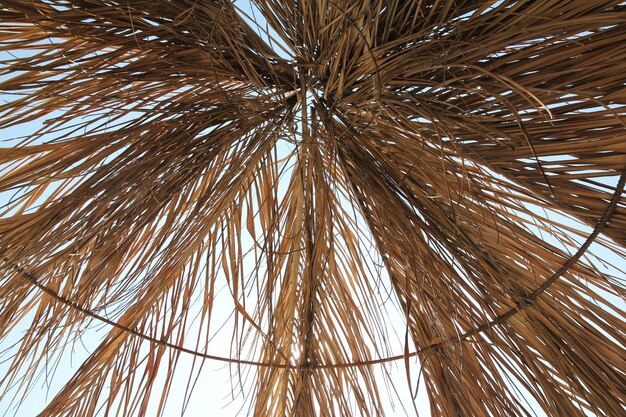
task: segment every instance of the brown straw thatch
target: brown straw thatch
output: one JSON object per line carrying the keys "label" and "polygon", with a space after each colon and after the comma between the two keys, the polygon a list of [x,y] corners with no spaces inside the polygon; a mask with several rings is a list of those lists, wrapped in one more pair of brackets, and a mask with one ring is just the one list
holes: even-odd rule
{"label": "brown straw thatch", "polygon": [[[386,389],[417,384],[409,366],[418,358],[433,417],[524,417],[542,409],[547,416],[622,416],[626,406],[625,297],[626,215],[626,4],[622,1],[578,0],[253,0],[250,8],[224,0],[0,0],[0,127],[5,145],[0,151],[0,190],[3,196],[0,223],[0,338],[13,346],[2,352],[6,372],[0,376],[1,401],[26,402],[36,389],[35,378],[71,348],[91,325],[108,331],[39,415],[44,416],[141,416],[162,413],[173,391],[186,389],[173,383],[176,371],[188,374],[187,392],[206,360],[228,362],[234,379],[248,380],[243,413],[259,416],[382,416]],[[380,369],[393,362],[407,370],[404,380],[380,378]],[[210,338],[224,333],[231,347],[218,350]],[[180,357],[194,358],[194,368],[176,369]]]}

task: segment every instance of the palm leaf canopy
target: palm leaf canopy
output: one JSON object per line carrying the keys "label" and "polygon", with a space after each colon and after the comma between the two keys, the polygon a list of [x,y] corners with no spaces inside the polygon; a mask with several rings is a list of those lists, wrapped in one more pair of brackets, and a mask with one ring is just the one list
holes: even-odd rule
{"label": "palm leaf canopy", "polygon": [[[623,263],[626,254],[626,5],[621,1],[531,0],[253,0],[249,5],[222,0],[4,0],[0,2],[0,126],[5,145],[0,151],[0,190],[4,195],[0,225],[0,335],[3,341],[2,402],[24,403],[36,393],[38,377],[74,346],[84,333],[99,327],[98,342],[41,411],[41,416],[138,416],[163,414],[181,372],[189,393],[205,362],[226,361],[249,416],[389,416],[387,393],[418,385],[414,368],[417,360],[433,416],[530,416],[540,409],[548,416],[623,416],[626,397],[626,372]],[[385,376],[384,370],[396,362],[401,378]]]}

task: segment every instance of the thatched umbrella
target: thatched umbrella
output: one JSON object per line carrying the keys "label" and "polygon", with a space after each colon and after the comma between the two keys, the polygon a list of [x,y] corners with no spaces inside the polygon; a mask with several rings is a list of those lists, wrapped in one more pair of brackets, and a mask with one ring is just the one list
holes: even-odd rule
{"label": "thatched umbrella", "polygon": [[[302,0],[255,0],[245,9],[225,0],[1,0],[0,9],[1,79],[0,127],[11,143],[0,151],[0,190],[7,196],[0,221],[1,282],[0,336],[18,343],[2,355],[9,364],[1,382],[5,395],[16,392],[18,403],[28,400],[33,378],[77,341],[87,325],[104,325],[109,331],[42,412],[41,416],[147,415],[149,403],[163,404],[172,391],[185,388],[171,385],[179,357],[230,362],[235,378],[253,378],[247,397],[250,414],[280,416],[382,415],[383,411],[381,368],[394,361],[405,367],[408,379],[391,383],[416,385],[410,361],[419,358],[433,416],[530,416],[532,402],[550,416],[623,416],[626,396],[625,321],[619,304],[625,295],[624,273],[590,254],[592,244],[622,263],[626,255],[626,6],[622,1]],[[227,334],[231,349],[219,351],[209,341],[216,333]],[[389,333],[392,328],[400,329],[399,343]],[[182,370],[193,378],[199,367]]]}

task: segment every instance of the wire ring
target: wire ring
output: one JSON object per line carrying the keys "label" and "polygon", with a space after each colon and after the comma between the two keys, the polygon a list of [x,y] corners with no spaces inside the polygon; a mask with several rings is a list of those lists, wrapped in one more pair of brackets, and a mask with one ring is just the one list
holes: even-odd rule
{"label": "wire ring", "polygon": [[[614,212],[616,207],[622,196],[626,182],[626,168],[620,177],[613,195],[604,213],[591,233],[573,256],[548,279],[524,300],[517,302],[515,306],[488,322],[464,333],[427,346],[406,354],[395,355],[383,358],[343,363],[327,364],[309,364],[304,366],[312,369],[341,369],[376,365],[409,358],[436,351],[446,344],[454,342],[462,342],[491,328],[504,323],[519,312],[534,304],[534,301],[575,264],[586,251],[605,227]],[[13,264],[13,269],[21,273],[26,280],[40,290],[63,304],[95,319],[132,335],[156,344],[201,358],[234,364],[279,369],[298,369],[304,367],[283,363],[274,363],[232,358],[200,352],[170,343],[165,340],[155,338],[100,315],[62,296],[39,282],[35,276],[19,266]],[[12,264],[11,260],[3,255],[3,259],[7,264]]]}

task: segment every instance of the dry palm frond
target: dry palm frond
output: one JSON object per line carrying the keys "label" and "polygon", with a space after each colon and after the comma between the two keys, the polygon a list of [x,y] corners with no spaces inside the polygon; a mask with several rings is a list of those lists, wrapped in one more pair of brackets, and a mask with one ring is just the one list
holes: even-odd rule
{"label": "dry palm frond", "polygon": [[[181,356],[230,362],[236,378],[255,378],[255,391],[248,393],[249,412],[259,416],[380,415],[385,410],[377,368],[404,359],[410,383],[409,357],[420,358],[433,416],[530,416],[533,408],[515,392],[519,389],[549,416],[620,416],[626,405],[625,319],[619,303],[626,293],[622,270],[606,270],[586,250],[599,246],[623,263],[626,253],[626,6],[620,1],[470,1],[254,0],[253,14],[228,1],[0,0],[1,89],[0,127],[11,143],[0,151],[0,190],[7,196],[0,221],[0,338],[18,341],[0,384],[4,397],[25,401],[37,374],[79,338],[86,325],[105,324],[109,332],[42,412],[41,416],[144,415],[163,412]],[[397,322],[392,306],[398,304],[406,341],[395,345],[389,331]],[[232,341],[230,351],[215,352],[210,341],[218,329]]]}

